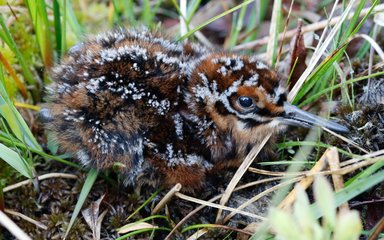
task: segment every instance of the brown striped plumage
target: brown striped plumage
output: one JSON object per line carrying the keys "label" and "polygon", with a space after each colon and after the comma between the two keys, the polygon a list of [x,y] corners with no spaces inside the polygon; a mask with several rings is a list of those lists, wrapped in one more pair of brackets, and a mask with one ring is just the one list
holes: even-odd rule
{"label": "brown striped plumage", "polygon": [[55,133],[55,137],[62,150],[73,154],[83,165],[104,169],[119,165],[125,177],[127,184],[147,183],[171,186],[179,182],[184,186],[184,191],[193,191],[202,187],[206,175],[223,168],[238,166],[253,146],[259,143],[267,133],[279,131],[282,127],[281,120],[285,115],[286,92],[283,83],[277,73],[255,58],[241,55],[213,52],[199,45],[173,42],[145,30],[130,30],[118,29],[92,38],[71,48],[60,64],[54,68],[53,75],[55,82],[49,87],[48,102],[41,112],[42,119],[46,122],[47,128]]}

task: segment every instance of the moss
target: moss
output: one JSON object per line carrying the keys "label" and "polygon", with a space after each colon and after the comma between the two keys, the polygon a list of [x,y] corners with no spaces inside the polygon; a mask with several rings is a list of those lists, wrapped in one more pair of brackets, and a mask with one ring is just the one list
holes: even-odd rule
{"label": "moss", "polygon": [[39,50],[35,36],[33,30],[32,23],[29,17],[26,15],[18,14],[17,18],[10,27],[9,30],[24,59],[28,65],[33,66],[37,66],[42,67],[43,65],[39,54]]}

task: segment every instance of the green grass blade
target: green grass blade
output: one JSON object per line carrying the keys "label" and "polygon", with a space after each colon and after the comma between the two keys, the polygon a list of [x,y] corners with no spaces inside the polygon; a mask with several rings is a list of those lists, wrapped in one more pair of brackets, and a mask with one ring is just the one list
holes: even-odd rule
{"label": "green grass blade", "polygon": [[189,1],[188,2],[187,12],[186,21],[186,22],[188,26],[191,21],[199,6],[200,6],[201,0],[191,0]]}
{"label": "green grass blade", "polygon": [[[320,142],[299,141],[288,141],[286,142],[285,142],[277,144],[278,149],[281,150],[289,147],[304,146],[315,146],[325,148],[329,148],[333,146],[331,145]],[[353,157],[356,156],[352,154],[347,151],[337,148],[337,151],[348,156]]]}
{"label": "green grass blade", "polygon": [[118,2],[115,1],[117,0],[112,0],[113,10],[113,15],[111,19],[112,19],[112,25],[115,24],[120,25],[121,23],[119,15],[120,14],[119,11],[119,7]]}
{"label": "green grass blade", "polygon": [[[377,173],[367,177],[358,179],[347,186],[346,186],[334,195],[335,196],[336,206],[340,206],[342,204],[347,202],[358,195],[366,191],[372,187],[384,181],[384,170],[377,172]],[[322,217],[321,212],[320,214],[319,209],[317,203],[315,203],[311,205],[311,209],[315,214],[315,216],[320,217]]]}
{"label": "green grass blade", "polygon": [[334,52],[321,62],[321,64],[309,75],[308,79],[302,86],[300,90],[293,101],[293,104],[297,104],[313,87],[316,83],[317,83],[325,76],[326,76],[328,71],[332,68],[333,68],[333,63],[339,59],[339,58],[344,52],[346,45],[343,45],[343,46],[334,51]]}
{"label": "green grass blade", "polygon": [[64,240],[67,237],[84,203],[96,179],[99,172],[95,169],[90,169],[90,170],[87,175],[87,177],[85,181],[81,191],[77,202],[75,208],[73,212],[67,229],[65,235]]}
{"label": "green grass blade", "polygon": [[141,18],[140,18],[142,22],[143,22],[147,25],[149,25],[151,22],[151,9],[150,0],[143,0],[142,3]]}
{"label": "green grass blade", "polygon": [[363,171],[359,173],[353,177],[347,180],[345,184],[346,186],[352,183],[356,180],[360,178],[364,178],[369,176],[371,175],[378,170],[384,167],[384,161],[379,161],[370,166]]}
{"label": "green grass blade", "polygon": [[183,40],[189,37],[195,33],[197,31],[198,31],[207,25],[215,21],[220,18],[229,14],[255,1],[256,0],[247,0],[242,3],[220,14],[211,18],[202,24],[191,30],[180,38],[179,40]]}
{"label": "green grass blade", "polygon": [[165,231],[169,232],[172,230],[169,228],[163,227],[159,227],[157,228],[150,228],[137,230],[130,233],[124,235],[118,238],[115,239],[117,240],[121,240],[128,239],[128,238],[136,235],[142,233],[156,231]]}
{"label": "green grass blade", "polygon": [[45,153],[44,151],[35,149],[28,146],[19,141],[11,136],[7,135],[4,133],[0,131],[0,142],[10,145],[12,145],[22,150],[29,151],[38,154],[43,157],[49,160],[51,159],[58,162],[77,168],[79,168],[81,167],[77,164],[70,161],[68,161],[59,157],[60,156],[55,156]]}
{"label": "green grass blade", "polygon": [[[61,7],[65,13],[65,15],[63,12],[63,16],[65,16],[66,20],[62,22],[63,26],[64,26],[67,20],[71,27],[77,38],[80,39],[83,37],[84,31],[83,27],[80,24],[77,19],[70,1],[68,0],[60,0],[59,2]],[[65,34],[62,35],[65,36]]]}
{"label": "green grass blade", "polygon": [[[358,5],[355,9],[352,17],[349,21],[347,27],[343,33],[343,35],[340,42],[342,43],[347,41],[348,39],[354,31],[355,30],[358,23],[359,17],[361,11],[364,7],[366,0],[361,0]],[[374,7],[375,4],[374,3],[372,7]],[[358,26],[360,25],[361,27],[360,23]]]}
{"label": "green grass blade", "polygon": [[134,6],[134,1],[132,0],[126,0],[128,1],[123,1],[124,5],[125,5],[124,10],[125,8],[125,14],[127,18],[128,19],[131,26],[133,26],[137,25],[137,21],[135,17]]}
{"label": "green grass blade", "polygon": [[0,115],[4,118],[6,122],[9,126],[12,132],[21,142],[25,142],[29,146],[37,150],[42,150],[29,128],[20,114],[14,106],[12,102],[9,98],[5,89],[3,76],[4,72],[2,67],[0,67]]}
{"label": "green grass blade", "polygon": [[63,36],[62,37],[61,19],[61,15],[60,6],[58,0],[53,0],[53,7],[54,23],[55,33],[56,47],[56,51],[58,56],[62,56],[61,48],[62,44]]}
{"label": "green grass blade", "polygon": [[207,228],[213,228],[218,226],[215,224],[193,224],[195,225],[188,226],[182,229],[181,232],[182,233],[186,232],[190,230],[198,229]]}
{"label": "green grass blade", "polygon": [[[353,17],[354,21],[350,26],[349,24],[345,33],[343,33],[342,41],[340,46],[336,46],[337,48],[316,68],[308,78],[307,82],[303,85],[293,102],[298,103],[309,90],[313,88],[315,84],[323,83],[323,86],[326,86],[325,81],[321,81],[319,80],[325,76],[329,76],[329,71],[333,70],[332,65],[339,62],[342,57],[346,47],[349,42],[347,42],[350,37],[357,33],[357,32],[373,10],[378,1],[375,1],[370,8],[369,12],[366,14],[356,27],[355,26],[359,15],[363,6],[360,1],[357,11],[359,11],[357,15],[356,11]],[[317,92],[322,90],[321,87],[316,90]]]}
{"label": "green grass blade", "polygon": [[138,213],[143,207],[144,207],[158,194],[160,190],[158,190],[152,194],[147,200],[143,202],[144,203],[140,205],[132,214],[128,216],[126,220],[128,220]]}
{"label": "green grass blade", "polygon": [[236,45],[239,34],[243,27],[244,19],[247,8],[247,6],[243,6],[240,10],[239,14],[238,15],[236,23],[232,26],[233,31],[230,37],[230,49],[234,47]]}
{"label": "green grass blade", "polygon": [[25,3],[29,12],[33,24],[38,45],[39,45],[41,57],[43,60],[45,67],[49,69],[53,66],[53,55],[51,33],[50,25],[47,14],[45,1],[25,0]]}
{"label": "green grass blade", "polygon": [[346,86],[349,84],[350,84],[364,80],[369,78],[373,78],[379,76],[384,75],[384,71],[380,72],[377,72],[373,74],[366,76],[364,76],[357,78],[349,80],[344,83],[337,84],[335,85],[322,90],[313,95],[309,97],[301,103],[300,102],[299,106],[303,106],[312,102],[319,98],[322,95],[326,93],[341,87]]}
{"label": "green grass blade", "polygon": [[154,6],[151,5],[151,1],[149,0],[143,0],[142,9],[140,18],[142,22],[143,22],[148,26],[154,26],[156,23],[154,21],[155,14],[158,10],[162,1],[162,0],[157,0]]}
{"label": "green grass blade", "polygon": [[359,23],[353,30],[350,35],[355,35],[365,22],[371,14],[377,4],[378,4],[379,0],[375,0],[372,4],[372,5],[369,10],[368,12],[362,19]]}
{"label": "green grass blade", "polygon": [[4,145],[0,143],[0,158],[2,159],[6,162],[17,171],[24,176],[31,179],[32,177],[32,172],[31,172],[26,160],[21,157],[18,153]]}

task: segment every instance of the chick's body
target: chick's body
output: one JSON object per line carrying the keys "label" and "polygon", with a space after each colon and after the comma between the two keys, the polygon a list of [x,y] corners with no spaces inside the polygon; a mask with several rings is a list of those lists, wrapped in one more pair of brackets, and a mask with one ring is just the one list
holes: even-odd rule
{"label": "chick's body", "polygon": [[141,181],[168,186],[180,182],[186,191],[194,191],[202,186],[206,174],[225,167],[238,166],[249,151],[251,147],[261,141],[267,133],[278,129],[272,117],[280,114],[285,97],[285,92],[276,73],[255,59],[244,56],[212,52],[199,45],[173,42],[147,31],[118,29],[98,36],[74,46],[53,71],[54,83],[50,86],[48,102],[42,113],[48,129],[54,132],[56,139],[62,150],[72,153],[83,165],[104,169],[110,168],[117,164],[121,165],[127,184],[136,184]]}

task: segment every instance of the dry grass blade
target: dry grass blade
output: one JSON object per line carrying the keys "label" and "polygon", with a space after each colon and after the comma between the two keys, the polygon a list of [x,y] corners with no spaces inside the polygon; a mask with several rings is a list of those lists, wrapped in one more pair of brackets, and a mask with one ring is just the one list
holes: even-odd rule
{"label": "dry grass blade", "polygon": [[304,41],[304,37],[302,33],[303,20],[299,19],[297,26],[297,35],[294,37],[292,47],[289,66],[289,70],[290,71],[286,72],[290,74],[288,80],[288,89],[290,90],[291,88],[296,82],[300,77],[301,75],[305,70],[307,66],[305,61],[307,56],[306,48],[305,45]]}
{"label": "dry grass blade", "polygon": [[[325,20],[308,25],[303,27],[302,29],[302,33],[311,32],[317,31],[323,29],[328,26],[332,26],[336,24],[341,20],[342,16],[338,16],[331,19],[331,21],[327,20]],[[270,41],[269,36],[266,36],[266,37],[250,42],[239,45],[233,48],[234,51],[238,51],[242,50],[251,49],[255,47],[260,46],[266,45]],[[291,30],[287,31],[285,35],[282,34],[284,33],[279,34],[279,40],[286,40],[291,38],[295,36],[297,32],[295,28]],[[374,11],[376,12],[383,11],[384,9],[384,4],[380,4],[375,7]],[[370,8],[364,8],[359,15],[361,17],[367,14],[370,10]],[[353,13],[348,15],[347,19],[351,19],[353,15]]]}
{"label": "dry grass blade", "polygon": [[[212,49],[216,46],[200,31],[196,31],[194,34],[194,35],[198,41],[204,45],[205,46]],[[194,28],[196,27],[191,24],[189,24],[190,28]]]}
{"label": "dry grass blade", "polygon": [[332,170],[322,171],[316,172],[312,172],[312,170],[308,171],[292,172],[274,172],[262,170],[254,168],[249,168],[249,171],[259,174],[277,176],[282,176],[276,178],[276,180],[280,179],[284,176],[308,176],[306,177],[313,176],[319,174],[323,175],[334,174],[344,174],[349,173],[353,171],[362,167],[368,166],[380,161],[384,160],[382,155],[384,154],[384,149],[376,152],[367,154],[360,157],[348,160],[339,164],[343,168]]}
{"label": "dry grass blade", "polygon": [[151,214],[153,215],[158,213],[170,200],[174,197],[175,193],[180,191],[182,187],[183,186],[179,183],[178,183],[170,190],[169,191],[155,207],[152,211]]}
{"label": "dry grass blade", "polygon": [[[270,193],[275,191],[285,186],[289,185],[298,181],[302,179],[304,177],[296,177],[283,182],[272,187],[258,194],[245,202],[238,207],[237,206],[236,210],[240,210],[243,209],[253,203]],[[231,219],[236,213],[234,212],[232,212],[225,217],[223,221],[225,223]]]}
{"label": "dry grass blade", "polygon": [[49,228],[43,224],[42,223],[31,218],[19,212],[14,211],[9,209],[5,209],[4,212],[11,215],[19,217],[24,220],[44,230],[46,230]]}
{"label": "dry grass blade", "polygon": [[1,52],[0,53],[0,60],[6,70],[13,79],[22,96],[24,100],[28,99],[28,93],[26,88],[24,84],[20,79],[17,74],[15,70],[9,62]]}
{"label": "dry grass blade", "polygon": [[176,196],[182,199],[200,204],[215,208],[241,214],[246,216],[251,217],[256,219],[265,220],[265,218],[251,213],[239,210],[234,208],[228,207],[210,202],[199,199],[185,195],[181,193],[176,192]]}
{"label": "dry grass blade", "polygon": [[335,136],[347,143],[355,147],[361,151],[367,154],[369,153],[369,151],[363,148],[356,143],[349,139],[328,129],[326,128],[322,128],[329,133],[330,133]]}
{"label": "dry grass blade", "polygon": [[281,10],[281,0],[276,0],[278,1],[274,1],[274,5],[273,5],[271,21],[269,32],[269,38],[270,40],[267,45],[266,60],[268,64],[272,66],[273,64],[274,57],[276,53],[276,47],[278,39],[277,36],[279,35],[277,34],[278,28],[279,23],[278,25],[279,18],[278,20],[279,13]]}
{"label": "dry grass blade", "polygon": [[100,206],[105,196],[105,194],[104,194],[97,200],[91,203],[89,207],[83,210],[82,209],[82,214],[86,222],[91,229],[92,231],[93,240],[100,240],[101,226],[102,221],[107,212],[107,210],[103,211],[100,215]]}
{"label": "dry grass blade", "polygon": [[206,228],[202,228],[204,229],[201,229],[193,234],[186,239],[188,240],[195,240],[199,238],[208,232],[208,229]]}
{"label": "dry grass blade", "polygon": [[32,238],[31,238],[21,229],[7,216],[1,211],[0,212],[0,224],[4,226],[10,233],[18,239],[21,240],[32,240]]}
{"label": "dry grass blade", "polygon": [[[172,230],[167,236],[165,239],[165,240],[170,239],[170,238],[177,229],[183,224],[192,216],[207,206],[205,205],[200,205],[200,206],[196,208],[192,211],[176,224]],[[233,190],[236,191],[247,188],[253,186],[263,183],[279,180],[283,179],[280,177],[274,177],[276,178],[272,178],[264,179],[248,183],[238,187]],[[217,200],[222,197],[222,194],[220,194],[208,200],[208,202],[213,202]]]}
{"label": "dry grass blade", "polygon": [[228,230],[237,232],[247,236],[252,235],[252,233],[246,230],[235,228],[229,226],[216,224],[203,224],[203,226],[206,225],[210,225],[207,227],[203,227],[205,228],[201,229],[186,239],[197,239],[202,236],[209,231],[209,228],[219,228],[226,229]]}
{"label": "dry grass blade", "polygon": [[356,34],[353,38],[353,39],[358,38],[362,38],[369,42],[370,43],[372,48],[376,50],[377,53],[380,57],[383,62],[384,62],[384,54],[383,50],[375,40],[371,37],[365,34]]}
{"label": "dry grass blade", "polygon": [[117,232],[120,234],[122,234],[138,230],[145,229],[155,229],[159,227],[145,222],[140,222],[138,223],[134,223],[128,227],[122,228]]}
{"label": "dry grass blade", "polygon": [[[250,223],[244,228],[242,229],[245,231],[251,232],[253,234],[255,233],[258,228],[259,228],[261,224],[256,222],[252,222]],[[248,240],[249,238],[249,236],[241,233],[239,233],[237,237],[238,240]]]}
{"label": "dry grass blade", "polygon": [[[335,147],[331,147],[329,152],[328,155],[328,161],[329,167],[331,171],[336,171],[340,169],[340,162],[339,155]],[[335,192],[337,192],[343,189],[344,187],[344,181],[342,175],[334,173],[331,175],[334,187]],[[340,210],[343,212],[348,212],[349,210],[349,208],[348,203],[345,203],[340,206]]]}
{"label": "dry grass blade", "polygon": [[[290,6],[286,19],[284,27],[283,36],[283,40],[285,37],[285,35],[287,31],[290,18],[294,1],[295,0],[292,0]],[[280,60],[282,55],[284,43],[284,41],[281,41],[280,44],[279,49],[277,53],[277,57],[276,62],[274,69],[277,70],[279,65]],[[277,39],[278,37],[278,35],[274,35],[276,36]],[[301,29],[302,25],[302,23],[300,27]]]}
{"label": "dry grass blade", "polygon": [[[37,177],[37,181],[38,179],[39,181],[51,178],[63,178],[72,179],[76,179],[79,177],[73,174],[59,173],[49,173]],[[23,181],[3,188],[3,192],[7,192],[13,190],[22,186],[30,184],[32,180],[25,180]]]}
{"label": "dry grass blade", "polygon": [[250,172],[263,175],[274,176],[284,177],[285,176],[293,175],[294,176],[303,174],[300,172],[298,173],[286,172],[268,171],[269,170],[260,169],[251,167],[247,170]]}
{"label": "dry grass blade", "polygon": [[384,161],[384,159],[381,155],[381,157],[371,158],[361,162],[349,165],[338,170],[333,170],[335,171],[330,170],[317,173],[320,174],[325,175],[332,174],[339,174],[344,175],[360,169],[363,167],[365,167],[374,164],[374,163]]}
{"label": "dry grass blade", "polygon": [[[293,100],[299,91],[301,87],[307,79],[307,78],[313,70],[320,59],[327,49],[327,48],[335,36],[342,26],[353,6],[355,1],[353,0],[349,2],[349,3],[341,17],[341,19],[336,24],[334,28],[333,28],[325,39],[323,43],[321,42],[321,38],[310,62],[307,68],[298,80],[296,84],[293,87],[288,96],[288,101],[293,101]],[[322,37],[325,36],[326,29],[324,29]],[[332,17],[333,10],[331,13],[330,20]],[[335,4],[337,3],[336,1]]]}
{"label": "dry grass blade", "polygon": [[180,10],[181,15],[179,16],[180,26],[180,36],[181,36],[185,35],[188,31],[188,27],[186,22],[185,20],[187,16],[187,0],[180,0]]}
{"label": "dry grass blade", "polygon": [[342,167],[354,164],[358,163],[356,162],[364,161],[371,158],[379,157],[383,155],[384,155],[384,149],[382,150],[381,150],[366,154],[349,160],[344,161],[339,165],[342,166]]}
{"label": "dry grass blade", "polygon": [[[328,157],[328,153],[331,152],[331,149],[327,149],[322,156],[312,168],[308,173],[309,174],[319,173],[322,170],[327,166]],[[282,209],[289,208],[296,198],[296,189],[293,189],[279,205],[278,207]],[[314,179],[313,175],[310,175],[303,179],[298,183],[304,190],[308,188],[312,183]]]}
{"label": "dry grass blade", "polygon": [[[266,136],[260,144],[254,146],[253,148],[247,156],[236,172],[232,179],[228,185],[220,201],[220,205],[225,205],[229,199],[233,191],[241,178],[247,170],[253,161],[259,153],[271,136],[272,134],[271,132],[270,134]],[[219,209],[216,219],[216,223],[220,220],[222,211],[220,210]]]}
{"label": "dry grass blade", "polygon": [[[179,227],[183,224],[192,216],[201,210],[205,207],[207,206],[205,205],[201,205],[192,211],[176,224],[169,234],[166,236],[165,240],[167,240],[171,239],[171,236],[176,232]],[[213,198],[210,199],[206,202],[213,202],[219,199],[222,195],[218,195]]]}

